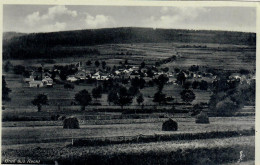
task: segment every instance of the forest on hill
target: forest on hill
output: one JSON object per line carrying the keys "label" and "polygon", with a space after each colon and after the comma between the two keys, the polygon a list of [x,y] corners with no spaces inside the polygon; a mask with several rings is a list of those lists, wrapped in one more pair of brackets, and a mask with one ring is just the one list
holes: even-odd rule
{"label": "forest on hill", "polygon": [[23,59],[46,58],[53,58],[66,57],[74,55],[95,54],[99,54],[99,50],[88,48],[70,51],[66,51],[58,48],[66,47],[83,46],[87,46],[105,44],[134,43],[159,43],[172,42],[195,43],[214,43],[225,44],[248,45],[256,46],[256,34],[254,33],[235,32],[219,31],[191,30],[162,29],[142,28],[135,28],[128,27],[124,28],[112,28],[89,30],[63,31],[64,32],[35,33],[16,35],[12,31],[12,34],[4,33],[3,46],[3,59]]}

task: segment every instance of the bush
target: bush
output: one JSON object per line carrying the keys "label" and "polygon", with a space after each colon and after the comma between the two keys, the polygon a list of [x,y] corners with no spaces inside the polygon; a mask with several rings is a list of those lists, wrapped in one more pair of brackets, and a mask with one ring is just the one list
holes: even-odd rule
{"label": "bush", "polygon": [[238,111],[239,107],[237,104],[229,99],[224,99],[226,100],[221,101],[216,104],[215,112],[217,116],[231,116],[236,115],[234,114]]}
{"label": "bush", "polygon": [[209,123],[209,118],[207,114],[206,113],[201,111],[200,114],[197,115],[196,118],[195,122],[201,124],[209,124],[210,122]]}
{"label": "bush", "polygon": [[79,129],[80,128],[79,125],[78,119],[75,117],[69,117],[63,120],[63,128],[66,129]]}
{"label": "bush", "polygon": [[178,126],[177,122],[172,120],[173,119],[169,119],[163,123],[162,127],[162,131],[177,131],[178,130]]}

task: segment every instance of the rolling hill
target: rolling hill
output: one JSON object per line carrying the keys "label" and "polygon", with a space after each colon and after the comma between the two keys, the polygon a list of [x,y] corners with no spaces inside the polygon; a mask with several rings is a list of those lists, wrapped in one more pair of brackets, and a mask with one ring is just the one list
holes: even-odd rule
{"label": "rolling hill", "polygon": [[[127,28],[113,28],[89,30],[66,31],[62,32],[36,33],[15,35],[10,33],[8,34],[4,34],[3,47],[3,59],[20,59],[43,58],[60,57],[73,55],[73,51],[69,53],[56,51],[58,47],[83,46],[106,44],[131,43],[163,43],[167,42],[200,43],[213,43],[226,44],[249,45],[256,45],[256,34],[254,33],[233,32],[221,31],[186,30],[166,29],[138,28],[125,27]],[[98,54],[98,50],[92,49],[85,49],[81,51],[76,54],[84,54],[88,53],[93,54]]]}

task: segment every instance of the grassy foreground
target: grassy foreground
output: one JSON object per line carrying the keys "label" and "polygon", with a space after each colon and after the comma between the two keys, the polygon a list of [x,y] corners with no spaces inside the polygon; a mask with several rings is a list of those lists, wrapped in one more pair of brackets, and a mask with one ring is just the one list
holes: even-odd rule
{"label": "grassy foreground", "polygon": [[217,164],[237,162],[240,157],[240,151],[242,151],[245,156],[242,161],[254,160],[255,149],[254,148],[254,136],[243,136],[241,137],[236,137],[221,139],[212,139],[179,141],[143,143],[133,144],[120,144],[104,146],[86,147],[69,147],[65,145],[52,144],[46,145],[36,144],[32,145],[32,144],[25,147],[18,146],[8,147],[4,147],[2,151],[2,162],[6,159],[34,159],[41,160],[41,163],[54,163],[54,161],[64,164],[77,164],[81,163],[94,164],[170,164]]}

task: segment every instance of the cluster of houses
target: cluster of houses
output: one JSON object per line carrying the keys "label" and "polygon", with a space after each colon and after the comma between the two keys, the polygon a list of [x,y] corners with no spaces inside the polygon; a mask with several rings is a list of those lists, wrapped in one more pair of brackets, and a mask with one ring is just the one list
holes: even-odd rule
{"label": "cluster of houses", "polygon": [[[66,77],[66,81],[71,82],[76,82],[80,80],[94,79],[99,81],[103,81],[111,79],[115,79],[119,78],[126,79],[132,79],[137,77],[139,78],[141,77],[147,82],[159,77],[159,76],[163,74],[167,76],[169,79],[168,83],[175,83],[176,81],[176,75],[178,75],[171,72],[165,72],[163,71],[157,72],[153,70],[153,76],[148,76],[148,69],[144,67],[140,69],[139,67],[135,66],[129,66],[126,68],[122,68],[114,70],[110,72],[99,70],[94,71],[90,71],[90,69],[82,68],[79,64],[78,66],[76,65],[78,71],[74,74],[73,75],[69,75]],[[54,80],[50,77],[52,77],[51,73],[47,72],[39,72],[33,71],[32,70],[30,78],[25,78],[24,81],[29,84],[29,87],[52,87]],[[216,76],[210,73],[191,72],[185,72],[181,71],[187,79],[192,79],[197,80],[195,79],[208,80],[216,80],[217,78]],[[229,77],[232,79],[248,80],[248,77],[233,74]],[[56,75],[54,79],[57,80],[61,80],[58,73],[58,75]],[[56,69],[57,73],[58,72],[60,71]]]}
{"label": "cluster of houses", "polygon": [[53,85],[53,79],[48,76],[45,76],[41,79],[43,80],[36,80],[34,76],[32,74],[29,78],[25,78],[24,81],[29,84],[29,87],[39,87],[37,88],[42,87],[52,87]]}

